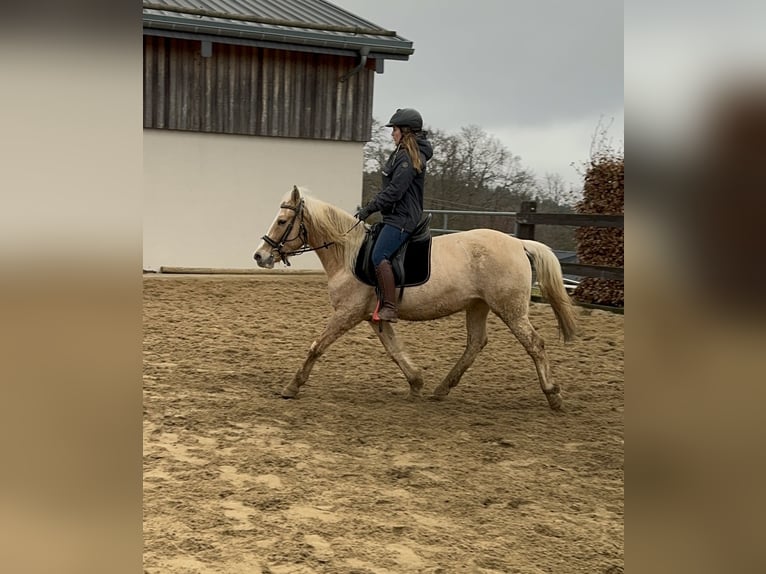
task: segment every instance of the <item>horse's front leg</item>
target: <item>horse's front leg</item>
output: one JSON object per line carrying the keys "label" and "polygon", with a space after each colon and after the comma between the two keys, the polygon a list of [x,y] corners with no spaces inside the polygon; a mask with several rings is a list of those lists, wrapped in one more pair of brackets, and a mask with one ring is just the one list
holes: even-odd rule
{"label": "horse's front leg", "polygon": [[316,361],[334,341],[362,321],[363,315],[355,309],[337,309],[330,318],[319,338],[312,342],[307,356],[303,364],[289,384],[284,387],[281,393],[283,398],[294,398],[298,393],[300,388],[307,380]]}

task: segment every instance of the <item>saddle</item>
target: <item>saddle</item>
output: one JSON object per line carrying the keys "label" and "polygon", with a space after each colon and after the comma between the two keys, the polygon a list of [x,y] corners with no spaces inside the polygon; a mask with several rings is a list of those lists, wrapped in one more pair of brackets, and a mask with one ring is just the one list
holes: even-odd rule
{"label": "saddle", "polygon": [[[427,213],[421,220],[413,231],[408,240],[392,255],[391,262],[394,273],[395,285],[401,288],[420,285],[428,281],[430,274],[430,258],[431,244],[430,221],[433,214]],[[375,270],[372,260],[372,251],[383,224],[377,223],[369,227],[357,256],[354,269],[355,276],[366,285],[377,286]]]}

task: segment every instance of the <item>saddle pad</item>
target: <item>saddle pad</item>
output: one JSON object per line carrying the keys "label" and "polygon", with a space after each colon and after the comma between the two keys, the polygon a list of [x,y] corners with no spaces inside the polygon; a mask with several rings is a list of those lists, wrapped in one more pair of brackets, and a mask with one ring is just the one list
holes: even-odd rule
{"label": "saddle pad", "polygon": [[[391,262],[394,273],[396,287],[407,287],[420,285],[428,281],[430,274],[430,254],[432,238],[429,232],[414,234],[395,254]],[[376,274],[372,260],[372,250],[381,226],[377,224],[371,227],[366,236],[357,256],[354,271],[356,277],[364,283],[373,286],[377,286]]]}

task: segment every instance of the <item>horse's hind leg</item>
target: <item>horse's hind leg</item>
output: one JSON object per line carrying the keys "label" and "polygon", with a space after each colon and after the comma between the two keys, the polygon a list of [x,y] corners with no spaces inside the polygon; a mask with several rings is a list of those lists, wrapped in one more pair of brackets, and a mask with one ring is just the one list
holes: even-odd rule
{"label": "horse's hind leg", "polygon": [[399,367],[405,376],[410,386],[410,396],[415,397],[419,396],[423,385],[423,379],[421,370],[412,364],[393,328],[390,323],[385,321],[378,323],[370,322],[371,327],[378,337],[389,355]]}
{"label": "horse's hind leg", "polygon": [[328,323],[319,337],[311,344],[308,354],[301,367],[294,376],[293,381],[284,387],[281,394],[285,398],[294,398],[298,393],[300,388],[307,380],[316,361],[327,349],[332,343],[362,320],[362,315],[349,310],[337,311],[331,316]]}
{"label": "horse's hind leg", "polygon": [[456,386],[465,372],[471,365],[479,353],[487,343],[486,323],[489,307],[486,303],[480,301],[471,305],[466,311],[467,344],[463,354],[445,378],[432,393],[435,398],[443,398]]}
{"label": "horse's hind leg", "polygon": [[501,317],[534,361],[541,388],[547,399],[551,410],[561,410],[563,406],[559,386],[550,382],[550,368],[543,340],[531,324],[526,315],[520,318],[509,320],[505,317]]}

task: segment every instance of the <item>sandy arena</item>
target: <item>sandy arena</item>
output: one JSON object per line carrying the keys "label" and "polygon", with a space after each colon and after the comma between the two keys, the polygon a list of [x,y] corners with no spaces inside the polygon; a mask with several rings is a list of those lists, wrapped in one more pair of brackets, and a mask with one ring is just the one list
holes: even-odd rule
{"label": "sandy arena", "polygon": [[267,275],[145,275],[144,286],[144,569],[147,574],[237,574],[560,573],[615,574],[624,572],[624,316],[605,311],[578,309],[581,335],[573,344],[559,340],[553,311],[546,304],[532,303],[530,319],[545,340],[554,382],[561,385],[565,411],[552,412],[539,386],[532,360],[501,321],[490,314],[488,344],[446,400],[434,401],[428,396],[462,353],[465,342],[464,314],[426,323],[397,323],[396,328],[414,362],[425,369],[424,399],[410,400],[408,384],[367,324],[362,324],[336,342],[318,362],[297,400],[284,400],[278,393],[291,379],[331,312],[324,274]]}

